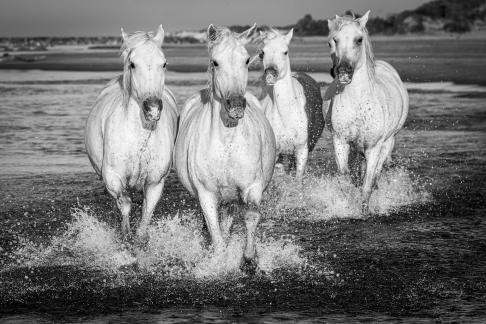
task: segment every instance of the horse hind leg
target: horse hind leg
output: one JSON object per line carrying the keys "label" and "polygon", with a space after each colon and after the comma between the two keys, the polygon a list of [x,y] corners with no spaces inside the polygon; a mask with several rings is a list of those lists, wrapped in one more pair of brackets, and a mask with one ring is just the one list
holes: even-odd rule
{"label": "horse hind leg", "polygon": [[137,239],[141,242],[148,240],[147,233],[147,228],[151,220],[154,211],[156,206],[160,199],[163,191],[165,181],[163,179],[161,182],[153,184],[153,183],[144,185],[144,197],[142,213],[142,218],[139,226],[137,230]]}
{"label": "horse hind leg", "polygon": [[383,169],[383,166],[388,164],[391,163],[391,153],[393,150],[395,141],[394,137],[391,137],[388,139],[383,143],[379,158],[379,162],[378,160],[377,165],[375,180],[375,185],[379,179],[380,176]]}

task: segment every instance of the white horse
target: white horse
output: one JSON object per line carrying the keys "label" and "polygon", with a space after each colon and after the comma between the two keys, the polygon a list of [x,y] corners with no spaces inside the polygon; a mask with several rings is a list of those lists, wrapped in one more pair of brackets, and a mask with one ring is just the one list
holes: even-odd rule
{"label": "white horse", "polygon": [[244,46],[255,29],[256,25],[241,34],[232,33],[228,28],[209,26],[207,31],[210,62],[208,70],[209,76],[209,86],[187,100],[181,113],[179,131],[174,152],[175,165],[179,179],[189,192],[199,200],[215,251],[222,251],[224,244],[218,217],[218,205],[222,201],[242,200],[248,207],[245,216],[247,235],[242,268],[251,272],[256,268],[255,232],[261,216],[258,210],[263,192],[269,183],[273,173],[275,158],[275,138],[271,127],[257,99],[246,90],[250,58]]}
{"label": "white horse", "polygon": [[343,17],[336,16],[335,20],[328,20],[329,30],[329,43],[333,65],[334,82],[329,86],[325,98],[332,98],[330,110],[334,145],[336,160],[340,173],[349,175],[348,158],[351,142],[366,157],[366,171],[362,188],[364,210],[367,211],[372,188],[386,160],[390,160],[395,141],[395,136],[403,126],[408,113],[409,103],[408,94],[396,70],[390,65],[383,61],[375,61],[368,33],[365,26],[369,15],[369,11],[359,19],[347,16]]}
{"label": "white horse", "polygon": [[110,82],[99,95],[87,121],[85,136],[87,152],[92,165],[96,172],[103,180],[108,191],[115,200],[122,215],[122,233],[125,238],[130,235],[129,215],[131,208],[131,200],[127,192],[128,187],[143,191],[144,197],[141,223],[137,230],[137,239],[143,238],[155,208],[162,194],[165,179],[170,170],[172,162],[172,153],[176,135],[178,113],[174,96],[165,85],[165,70],[167,61],[161,47],[164,37],[164,29],[160,26],[154,36],[144,32],[138,32],[129,36],[122,31],[123,43],[121,50],[124,62],[124,73]]}
{"label": "white horse", "polygon": [[273,29],[268,32],[262,32],[260,36],[263,43],[259,56],[263,63],[264,70],[262,91],[260,101],[275,134],[277,149],[277,154],[295,154],[296,162],[296,178],[302,180],[308,157],[308,153],[312,151],[322,133],[324,126],[324,117],[322,111],[322,100],[320,88],[316,81],[305,73],[291,74],[289,54],[289,44],[293,35],[293,28],[285,36]]}

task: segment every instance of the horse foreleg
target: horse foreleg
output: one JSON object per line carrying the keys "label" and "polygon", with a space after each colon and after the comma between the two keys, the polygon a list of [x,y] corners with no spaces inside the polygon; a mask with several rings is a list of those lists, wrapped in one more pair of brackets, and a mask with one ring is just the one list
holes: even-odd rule
{"label": "horse foreleg", "polygon": [[163,191],[165,180],[163,180],[159,183],[151,184],[146,184],[144,188],[144,197],[142,213],[142,218],[139,226],[137,230],[137,237],[140,241],[146,239],[147,233],[147,228],[151,220],[154,211],[156,206],[160,199]]}
{"label": "horse foreleg", "polygon": [[103,179],[105,183],[107,189],[110,194],[115,200],[118,208],[122,216],[121,229],[123,238],[126,240],[130,237],[130,228],[129,217],[131,209],[131,200],[126,190],[125,186],[120,177],[116,172],[104,170],[103,175]]}
{"label": "horse foreleg", "polygon": [[372,188],[374,184],[376,177],[377,166],[380,160],[380,154],[382,150],[383,143],[379,142],[378,144],[365,150],[366,164],[366,173],[365,177],[362,191],[363,195],[363,211],[368,213],[369,209],[369,201],[371,194]]}
{"label": "horse foreleg", "polygon": [[256,257],[256,236],[257,228],[261,218],[261,215],[259,211],[259,205],[261,201],[262,195],[262,190],[260,186],[257,186],[250,189],[244,201],[247,203],[248,207],[244,217],[247,237],[246,238],[246,243],[242,263],[240,268],[245,272],[250,274],[254,274],[257,268]]}
{"label": "horse foreleg", "polygon": [[307,141],[306,144],[296,148],[295,154],[296,162],[296,178],[300,181],[302,181],[304,173],[308,158],[308,152],[309,154],[308,148]]}
{"label": "horse foreleg", "polygon": [[218,210],[218,201],[216,196],[214,193],[207,191],[203,189],[198,191],[198,197],[211,238],[214,249],[216,252],[220,252],[224,247],[224,243],[219,223]]}
{"label": "horse foreleg", "polygon": [[349,168],[348,161],[350,145],[349,144],[346,140],[338,137],[339,136],[334,135],[333,138],[334,147],[335,153],[335,157],[338,169],[340,173],[344,175],[348,175],[349,173]]}

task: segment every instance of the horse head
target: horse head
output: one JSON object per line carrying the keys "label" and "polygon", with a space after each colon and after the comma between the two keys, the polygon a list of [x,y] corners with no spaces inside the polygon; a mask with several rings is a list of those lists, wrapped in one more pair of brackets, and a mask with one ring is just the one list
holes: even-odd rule
{"label": "horse head", "polygon": [[371,50],[371,45],[366,27],[370,11],[367,11],[362,17],[358,18],[348,16],[340,17],[337,14],[335,19],[328,19],[329,33],[329,37],[328,44],[330,48],[333,65],[331,72],[331,76],[338,79],[339,83],[346,85],[351,83],[355,70],[360,69],[369,59],[373,63],[373,58]]}
{"label": "horse head", "polygon": [[124,71],[123,84],[125,100],[125,105],[129,104],[130,98],[134,99],[138,104],[141,109],[141,117],[144,122],[153,125],[160,119],[163,103],[162,98],[165,85],[165,74],[167,61],[161,48],[164,38],[164,31],[161,24],[155,34],[141,32],[137,32],[129,36],[121,29],[123,39],[122,54],[124,61]]}
{"label": "horse head", "polygon": [[231,32],[228,28],[222,27],[209,26],[207,32],[209,56],[210,56],[209,72],[210,76],[210,91],[213,98],[220,101],[224,109],[221,109],[221,117],[226,127],[236,127],[239,119],[243,118],[246,106],[246,101],[245,96],[248,77],[248,68],[250,61],[250,57],[245,47],[256,28],[256,23],[250,28],[240,34]]}
{"label": "horse head", "polygon": [[289,44],[293,35],[293,28],[287,34],[283,35],[276,30],[272,29],[267,32],[260,32],[260,37],[263,43],[262,49],[260,51],[259,56],[263,63],[264,71],[263,79],[267,85],[273,85],[280,79],[284,77],[290,73],[290,62],[288,54],[289,48]]}

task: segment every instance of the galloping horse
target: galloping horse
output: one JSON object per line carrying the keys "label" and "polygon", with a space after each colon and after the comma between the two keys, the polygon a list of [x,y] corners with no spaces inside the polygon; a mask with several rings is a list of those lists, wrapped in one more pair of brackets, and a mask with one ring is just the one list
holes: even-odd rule
{"label": "galloping horse", "polygon": [[320,88],[316,81],[305,73],[291,74],[289,54],[289,46],[293,33],[293,28],[284,36],[277,31],[273,30],[260,34],[263,44],[259,55],[263,62],[264,71],[262,92],[260,101],[275,134],[277,149],[277,154],[295,154],[296,160],[296,177],[301,180],[307,163],[308,153],[312,151],[322,133],[325,123],[322,111],[322,100]]}
{"label": "galloping horse", "polygon": [[85,136],[87,152],[92,165],[96,172],[103,180],[108,191],[115,200],[122,215],[122,234],[126,239],[130,234],[129,216],[131,208],[131,200],[127,192],[128,187],[143,190],[144,197],[141,223],[137,230],[137,239],[143,238],[155,208],[162,194],[165,179],[169,172],[172,162],[172,154],[177,128],[178,113],[174,96],[165,85],[165,75],[166,59],[161,47],[164,37],[164,30],[161,25],[154,36],[144,32],[138,32],[129,36],[122,31],[123,43],[121,50],[124,62],[124,74],[110,81],[99,96],[87,120]]}
{"label": "galloping horse", "polygon": [[228,28],[210,26],[207,31],[210,64],[208,69],[209,77],[209,86],[187,100],[181,113],[179,131],[174,152],[175,165],[179,179],[189,192],[199,200],[215,250],[220,252],[224,245],[218,217],[218,206],[220,201],[231,201],[241,199],[248,207],[245,216],[247,235],[242,268],[252,272],[256,267],[255,232],[261,216],[258,210],[263,192],[269,183],[273,174],[275,159],[275,140],[273,132],[257,99],[246,90],[250,58],[244,46],[255,29],[256,25],[241,34],[232,33]]}
{"label": "galloping horse", "polygon": [[368,33],[365,26],[369,15],[369,11],[359,19],[347,16],[342,17],[336,16],[335,20],[328,20],[329,30],[329,43],[333,65],[332,73],[335,77],[333,84],[329,87],[325,97],[332,97],[331,110],[331,120],[336,161],[341,174],[349,174],[348,157],[351,142],[366,157],[366,171],[362,190],[363,194],[363,208],[367,211],[372,188],[383,167],[385,161],[390,160],[395,141],[395,136],[403,126],[408,113],[409,103],[408,94],[396,70],[390,65],[383,61],[375,61]]}

